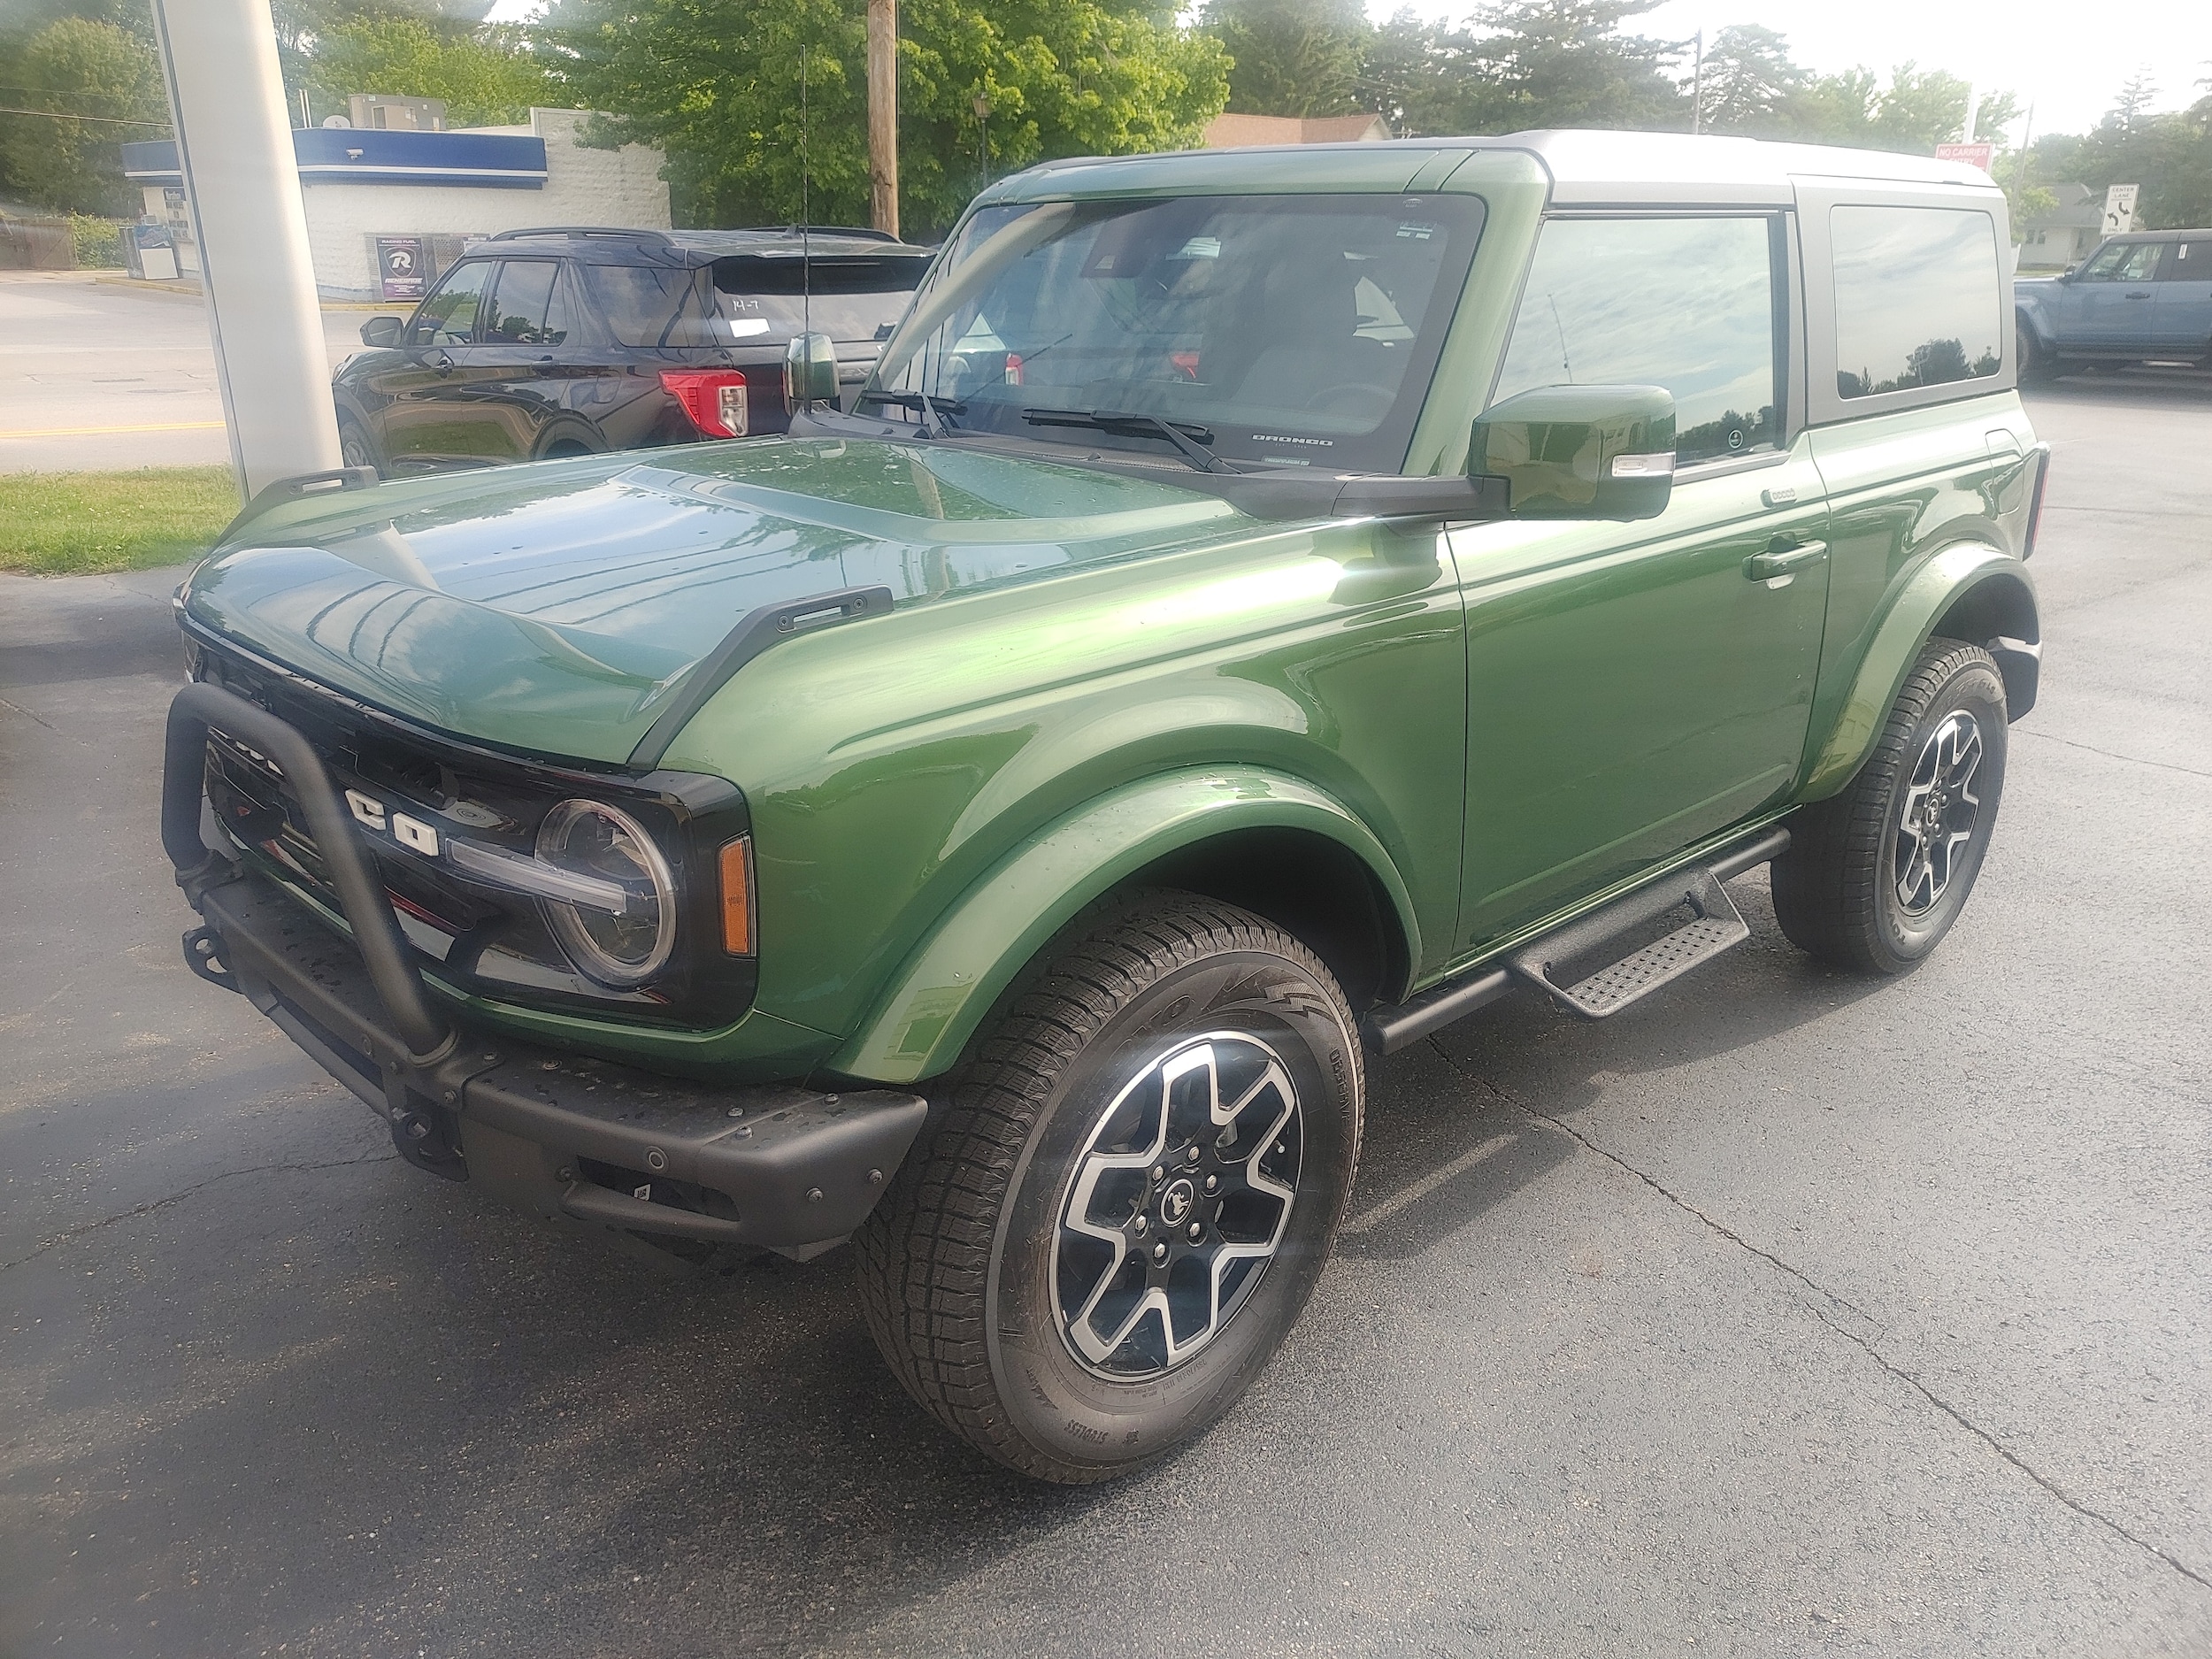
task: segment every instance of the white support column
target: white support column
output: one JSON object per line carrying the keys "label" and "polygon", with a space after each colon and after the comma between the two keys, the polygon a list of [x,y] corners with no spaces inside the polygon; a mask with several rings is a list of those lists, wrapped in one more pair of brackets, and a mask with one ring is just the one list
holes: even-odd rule
{"label": "white support column", "polygon": [[153,14],[195,236],[234,469],[246,497],[280,478],[336,468],[341,463],[325,342],[298,178],[268,0],[152,0]]}

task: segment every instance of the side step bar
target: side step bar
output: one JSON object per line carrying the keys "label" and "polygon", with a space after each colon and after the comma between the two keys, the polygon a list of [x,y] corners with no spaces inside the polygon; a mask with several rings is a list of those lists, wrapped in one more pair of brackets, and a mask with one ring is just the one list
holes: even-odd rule
{"label": "side step bar", "polygon": [[[1535,939],[1497,964],[1435,987],[1400,1005],[1371,1009],[1361,1022],[1366,1046],[1384,1054],[1403,1048],[1504,995],[1517,980],[1535,986],[1568,1010],[1590,1019],[1607,1018],[1748,937],[1748,929],[1720,884],[1787,851],[1790,832],[1775,828],[1700,866],[1689,867],[1618,897],[1596,911]],[[1694,914],[1688,924],[1567,986],[1551,978],[1552,966],[1589,956],[1609,940],[1641,928],[1686,902]]]}

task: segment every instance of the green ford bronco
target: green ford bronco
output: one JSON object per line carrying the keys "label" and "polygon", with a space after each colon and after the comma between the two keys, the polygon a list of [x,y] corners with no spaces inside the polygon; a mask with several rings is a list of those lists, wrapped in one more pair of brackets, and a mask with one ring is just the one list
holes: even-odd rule
{"label": "green ford bronco", "polygon": [[1724,883],[1764,863],[1786,936],[1843,968],[1894,974],[1932,951],[1966,902],[1997,814],[2008,726],[2035,697],[2039,635],[2028,558],[2046,464],[2016,394],[2004,199],[1980,172],[1921,159],[1683,136],[1565,133],[1052,163],[995,184],[964,214],[849,408],[820,335],[791,343],[791,435],[382,484],[342,473],[264,491],[178,595],[192,679],[170,715],[163,840],[201,924],[185,940],[196,972],[244,995],[383,1116],[409,1161],[534,1210],[685,1250],[853,1248],[863,1313],[894,1373],[927,1410],[992,1457],[1045,1479],[1088,1482],[1156,1459],[1226,1412],[1301,1314],[1341,1219],[1362,1138],[1363,1055],[1401,1048],[1521,985],[1588,1018],[1610,1016],[1747,935]]}

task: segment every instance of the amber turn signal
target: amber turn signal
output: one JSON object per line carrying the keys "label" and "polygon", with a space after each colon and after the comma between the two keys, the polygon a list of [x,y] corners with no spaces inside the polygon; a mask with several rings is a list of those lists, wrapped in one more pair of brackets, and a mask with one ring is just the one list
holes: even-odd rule
{"label": "amber turn signal", "polygon": [[749,956],[755,953],[755,907],[753,898],[753,858],[749,835],[741,836],[725,844],[720,850],[719,862],[723,937],[726,952],[734,956]]}

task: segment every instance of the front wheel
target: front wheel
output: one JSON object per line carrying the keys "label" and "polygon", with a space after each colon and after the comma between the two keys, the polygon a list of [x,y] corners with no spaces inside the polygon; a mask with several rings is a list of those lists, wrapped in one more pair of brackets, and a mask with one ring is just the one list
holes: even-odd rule
{"label": "front wheel", "polygon": [[1772,866],[1770,879],[1777,920],[1791,941],[1818,958],[1860,972],[1896,974],[1932,952],[1964,907],[1989,844],[2003,783],[2007,733],[2005,689],[1996,662],[1979,646],[1937,637],[1924,646],[1873,750],[1850,784],[1839,795],[1801,808],[1792,821],[1793,845]]}
{"label": "front wheel", "polygon": [[1327,1257],[1356,1163],[1362,1114],[1361,1057],[1349,1007],[1328,970],[1298,941],[1252,913],[1187,894],[1144,893],[1109,903],[1067,936],[945,1089],[942,1115],[857,1239],[861,1296],[872,1336],[903,1386],[940,1421],[993,1458],[1034,1477],[1070,1484],[1097,1481],[1143,1464],[1196,1435],[1234,1405],[1297,1318]]}
{"label": "front wheel", "polygon": [[2024,322],[2016,320],[2016,379],[2023,383],[2041,383],[2055,379],[2061,366],[2055,355],[2042,349]]}

